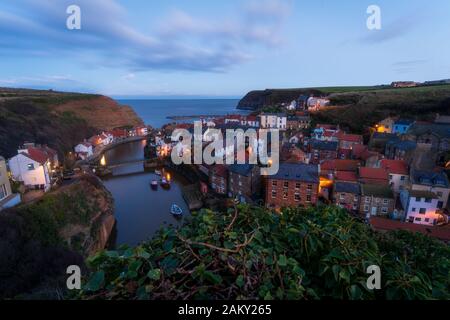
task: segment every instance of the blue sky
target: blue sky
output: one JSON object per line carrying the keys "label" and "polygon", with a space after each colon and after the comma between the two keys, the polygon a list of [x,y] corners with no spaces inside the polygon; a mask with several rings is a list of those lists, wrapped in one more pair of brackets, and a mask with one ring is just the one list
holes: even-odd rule
{"label": "blue sky", "polygon": [[[313,0],[171,0],[157,1],[133,0],[3,0],[0,5],[0,86],[39,88],[100,93],[115,96],[241,96],[253,89],[348,85],[365,85],[389,83],[395,80],[414,80],[419,81],[450,78],[450,1],[444,0],[409,0]],[[81,8],[81,30],[67,30],[66,25],[66,8],[74,3]],[[371,30],[366,27],[367,7],[373,4],[381,8],[382,30]]]}

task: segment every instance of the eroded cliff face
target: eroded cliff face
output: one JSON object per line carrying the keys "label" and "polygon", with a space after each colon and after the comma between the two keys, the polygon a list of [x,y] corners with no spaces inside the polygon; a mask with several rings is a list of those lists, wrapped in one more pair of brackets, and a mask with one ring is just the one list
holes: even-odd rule
{"label": "eroded cliff face", "polygon": [[57,150],[61,156],[72,150],[75,145],[87,138],[102,131],[109,130],[117,127],[136,126],[143,125],[143,122],[130,107],[120,105],[112,99],[104,96],[70,93],[64,93],[44,91],[9,89],[0,89],[0,155],[9,158],[15,155],[18,147],[27,141],[48,145]]}
{"label": "eroded cliff face", "polygon": [[53,105],[54,112],[60,113],[68,112],[72,112],[78,117],[85,120],[89,126],[101,130],[110,130],[118,127],[131,126],[139,126],[144,124],[142,120],[138,116],[131,107],[119,105],[115,100],[105,96],[99,96],[89,97],[89,96],[84,99],[78,99],[61,104]]}

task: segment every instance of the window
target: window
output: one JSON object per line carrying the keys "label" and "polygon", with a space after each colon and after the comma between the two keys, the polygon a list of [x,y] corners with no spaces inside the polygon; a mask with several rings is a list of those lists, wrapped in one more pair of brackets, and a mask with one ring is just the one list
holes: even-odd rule
{"label": "window", "polygon": [[365,197],[365,203],[370,203],[370,197]]}
{"label": "window", "polygon": [[420,197],[416,197],[416,202],[421,202],[421,198]]}
{"label": "window", "polygon": [[432,201],[432,199],[430,198],[426,198],[425,201],[427,203],[431,203]]}
{"label": "window", "polygon": [[429,218],[425,218],[425,222],[429,223],[430,221],[430,219]]}
{"label": "window", "polygon": [[389,175],[389,180],[392,180],[393,179],[393,175]]}
{"label": "window", "polygon": [[419,212],[421,214],[426,214],[426,209],[425,208],[421,208]]}
{"label": "window", "polygon": [[415,221],[420,222],[422,221],[422,218],[415,218]]}
{"label": "window", "polygon": [[298,191],[301,187],[301,183],[296,183],[296,187],[295,187]]}
{"label": "window", "polygon": [[276,187],[277,185],[277,181],[272,181],[272,186]]}
{"label": "window", "polygon": [[401,176],[401,181],[405,181],[406,179],[406,177],[405,176]]}
{"label": "window", "polygon": [[35,169],[34,164],[28,164],[27,167],[29,171],[31,171]]}
{"label": "window", "polygon": [[6,187],[5,185],[0,185],[0,200],[4,198],[6,198],[7,194]]}
{"label": "window", "polygon": [[296,202],[300,202],[301,200],[300,194],[298,193],[296,193],[295,196],[295,200]]}
{"label": "window", "polygon": [[412,208],[412,212],[416,212],[418,210],[416,208]]}
{"label": "window", "polygon": [[313,188],[313,187],[310,183],[307,187],[308,190],[312,190]]}
{"label": "window", "polygon": [[389,201],[388,199],[384,199],[383,202],[384,205],[386,205],[390,202]]}
{"label": "window", "polygon": [[272,191],[272,197],[273,199],[277,198],[277,192],[276,191]]}
{"label": "window", "polygon": [[340,194],[340,200],[345,200],[345,194]]}
{"label": "window", "polygon": [[306,200],[307,202],[311,202],[312,199],[310,195],[307,195]]}
{"label": "window", "polygon": [[289,188],[289,182],[284,182],[284,188]]}
{"label": "window", "polygon": [[364,206],[364,210],[365,212],[369,212],[369,206],[365,205],[367,206]]}
{"label": "window", "polygon": [[288,199],[288,191],[284,191],[283,194],[283,199],[286,200]]}
{"label": "window", "polygon": [[383,207],[381,211],[383,214],[387,214],[388,212],[388,208],[387,207]]}

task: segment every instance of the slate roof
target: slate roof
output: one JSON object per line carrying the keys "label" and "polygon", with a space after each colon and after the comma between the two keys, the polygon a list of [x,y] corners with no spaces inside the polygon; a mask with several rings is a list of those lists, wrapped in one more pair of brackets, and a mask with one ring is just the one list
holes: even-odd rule
{"label": "slate roof", "polygon": [[394,199],[393,191],[391,189],[388,185],[365,184],[362,184],[361,187],[361,194],[364,196],[371,196],[381,198],[385,198]]}
{"label": "slate roof", "polygon": [[431,124],[424,124],[416,123],[410,127],[407,133],[411,135],[418,136],[429,133],[435,134],[437,136],[441,138],[450,138],[450,124],[437,124],[439,123]]}
{"label": "slate roof", "polygon": [[336,141],[325,141],[315,140],[311,140],[310,145],[311,143],[311,148],[315,150],[330,151],[337,151],[338,149],[339,143]]}
{"label": "slate roof", "polygon": [[246,164],[241,164],[243,165],[237,164],[232,165],[228,166],[228,170],[233,173],[243,176],[247,177],[250,176],[252,171],[255,166],[256,165]]}
{"label": "slate roof", "polygon": [[298,164],[282,163],[279,168],[277,175],[269,176],[268,179],[284,180],[301,181],[313,183],[320,183],[319,174],[319,169],[317,165],[302,164]]}
{"label": "slate roof", "polygon": [[446,188],[450,188],[450,183],[448,178],[445,173],[438,173],[430,171],[414,170],[411,173],[411,182],[414,184],[433,186],[437,187],[438,186]]}
{"label": "slate roof", "polygon": [[359,195],[361,194],[360,187],[360,185],[356,183],[344,182],[337,182],[335,185],[335,192],[344,193],[348,193],[352,194]]}
{"label": "slate roof", "polygon": [[407,150],[412,150],[416,149],[417,145],[417,143],[413,141],[408,140],[398,141],[392,140],[387,143],[387,146],[396,148],[402,150],[409,151]]}

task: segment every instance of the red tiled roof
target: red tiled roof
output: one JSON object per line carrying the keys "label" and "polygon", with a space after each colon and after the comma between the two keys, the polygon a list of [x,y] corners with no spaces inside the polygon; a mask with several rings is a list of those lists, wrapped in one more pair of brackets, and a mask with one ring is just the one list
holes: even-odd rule
{"label": "red tiled roof", "polygon": [[28,152],[26,156],[35,161],[41,163],[39,164],[44,164],[52,157],[45,151],[37,148],[31,147],[29,147],[27,150]]}
{"label": "red tiled roof", "polygon": [[408,166],[406,162],[401,160],[389,160],[385,159],[381,161],[381,168],[383,168],[389,173],[396,174],[407,175],[409,174],[408,170]]}
{"label": "red tiled roof", "polygon": [[361,167],[359,171],[360,178],[362,179],[381,180],[389,180],[388,173],[385,169],[381,168],[377,168]]}
{"label": "red tiled roof", "polygon": [[358,143],[362,144],[363,142],[363,137],[362,135],[348,134],[347,134],[343,132],[338,132],[336,135],[339,140],[344,141]]}
{"label": "red tiled roof", "polygon": [[450,225],[442,226],[428,226],[416,224],[397,221],[384,218],[377,217],[373,217],[370,219],[370,223],[375,230],[391,231],[398,230],[404,230],[419,233],[448,242],[450,239]]}
{"label": "red tiled roof", "polygon": [[358,181],[358,177],[356,173],[355,172],[339,171],[337,173],[336,171],[335,179],[336,181],[351,182],[356,182]]}
{"label": "red tiled roof", "polygon": [[352,171],[356,172],[359,166],[360,166],[360,162],[356,160],[343,160],[338,159],[334,160],[330,160],[324,161],[321,165],[321,170],[330,170],[335,171],[333,170],[342,171]]}

